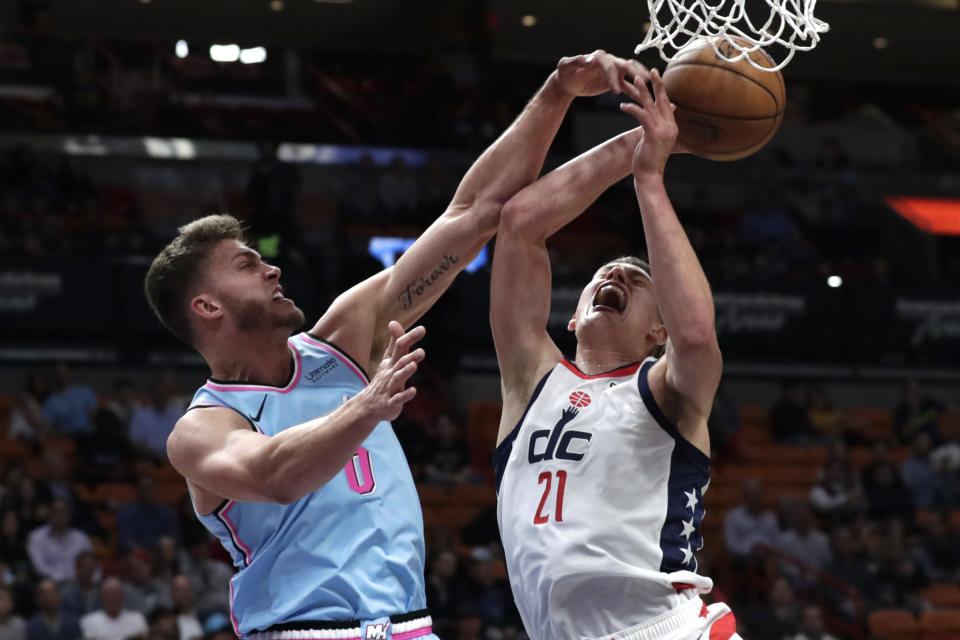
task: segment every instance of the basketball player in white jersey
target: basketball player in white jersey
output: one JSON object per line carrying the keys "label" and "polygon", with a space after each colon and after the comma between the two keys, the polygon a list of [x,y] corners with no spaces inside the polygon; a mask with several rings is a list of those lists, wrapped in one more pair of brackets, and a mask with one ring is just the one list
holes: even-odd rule
{"label": "basketball player in white jersey", "polygon": [[629,88],[623,77],[646,73],[639,64],[600,52],[564,59],[513,124],[485,151],[464,176],[448,208],[391,267],[342,293],[309,331],[290,337],[305,318],[279,285],[280,272],[244,243],[240,223],[230,216],[210,216],[190,223],[153,261],[144,286],[151,304],[163,324],[202,355],[212,372],[166,443],[171,463],[186,478],[197,516],[222,542],[239,570],[231,582],[231,615],[236,635],[262,640],[373,637],[402,640],[432,636],[431,621],[425,609],[423,522],[410,469],[389,423],[415,392],[405,385],[424,352],[411,349],[424,333],[420,327],[404,333],[436,300],[497,230],[503,203],[538,176],[550,144],[573,98]]}
{"label": "basketball player in white jersey", "polygon": [[[513,197],[503,209],[493,264],[491,321],[502,378],[503,410],[494,462],[496,468],[499,522],[512,589],[528,634],[534,639],[680,640],[737,638],[734,619],[726,604],[704,605],[699,596],[712,590],[711,579],[698,575],[695,553],[703,544],[698,527],[704,514],[703,495],[709,481],[709,442],[706,422],[721,375],[721,358],[714,327],[714,309],[708,282],[668,198],[663,181],[665,163],[675,146],[677,127],[660,76],[651,71],[652,98],[641,76],[627,94],[638,103],[621,106],[643,126],[610,140],[548,174]],[[602,191],[632,171],[650,263],[623,257],[601,267],[584,289],[569,327],[578,340],[575,359],[566,360],[546,332],[551,296],[551,272],[545,239],[578,216]]]}

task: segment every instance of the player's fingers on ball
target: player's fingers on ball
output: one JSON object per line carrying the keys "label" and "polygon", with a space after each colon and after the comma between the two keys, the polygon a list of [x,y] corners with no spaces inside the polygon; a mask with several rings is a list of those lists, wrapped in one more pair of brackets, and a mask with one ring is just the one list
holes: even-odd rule
{"label": "player's fingers on ball", "polygon": [[671,104],[663,82],[662,77],[657,69],[653,69],[650,74],[650,78],[653,88],[656,101],[665,105]]}
{"label": "player's fingers on ball", "polygon": [[628,97],[637,102],[640,102],[642,96],[636,86],[636,75],[633,81],[624,83],[624,91]]}
{"label": "player's fingers on ball", "polygon": [[624,84],[625,84],[624,75],[619,67],[611,62],[608,62],[603,66],[607,77],[608,84],[611,90],[616,93],[622,93]]}
{"label": "player's fingers on ball", "polygon": [[633,84],[637,91],[638,97],[637,99],[644,108],[651,106],[654,102],[647,87],[646,79],[636,78],[635,79]]}
{"label": "player's fingers on ball", "polygon": [[627,61],[629,67],[630,73],[633,77],[640,76],[649,76],[649,70],[641,63],[636,60],[631,59]]}

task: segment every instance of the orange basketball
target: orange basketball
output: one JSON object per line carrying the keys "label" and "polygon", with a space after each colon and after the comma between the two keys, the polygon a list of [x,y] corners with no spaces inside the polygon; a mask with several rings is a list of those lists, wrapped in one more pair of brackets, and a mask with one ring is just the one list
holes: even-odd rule
{"label": "orange basketball", "polygon": [[[740,52],[722,37],[716,51],[709,40],[701,40],[679,51],[663,72],[664,84],[671,101],[677,105],[675,114],[679,130],[678,139],[696,155],[713,160],[727,161],[742,158],[755,152],[771,139],[782,121],[785,104],[785,85],[780,71],[766,71],[755,68],[745,57],[736,61],[730,61]],[[775,66],[774,61],[760,48],[748,54],[754,62],[768,68]],[[731,36],[741,47],[750,44],[741,38]]]}

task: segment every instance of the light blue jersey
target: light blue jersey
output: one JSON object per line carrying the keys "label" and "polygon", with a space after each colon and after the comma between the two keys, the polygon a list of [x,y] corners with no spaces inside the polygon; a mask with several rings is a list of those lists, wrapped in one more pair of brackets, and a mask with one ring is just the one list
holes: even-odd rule
{"label": "light blue jersey", "polygon": [[[297,621],[368,620],[425,609],[423,521],[417,492],[403,451],[388,421],[379,423],[344,469],[324,486],[290,505],[225,501],[212,514],[198,516],[205,526],[218,537],[239,570],[230,583],[232,616],[235,631],[242,636]],[[268,436],[329,413],[367,386],[368,380],[361,368],[336,347],[304,332],[287,341],[294,362],[290,382],[283,388],[250,383],[210,380],[197,391],[189,409],[221,405],[241,413],[256,430]]]}

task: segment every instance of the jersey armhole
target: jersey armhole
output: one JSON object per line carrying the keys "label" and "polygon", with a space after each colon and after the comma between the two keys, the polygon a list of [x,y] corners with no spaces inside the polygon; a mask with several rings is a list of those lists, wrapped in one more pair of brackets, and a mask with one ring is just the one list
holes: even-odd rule
{"label": "jersey armhole", "polygon": [[495,472],[495,489],[498,496],[502,478],[513,444],[528,413],[533,404],[537,399],[550,375],[554,370],[552,367],[543,377],[536,387],[522,415],[513,429],[510,433],[496,448],[491,457],[491,462]]}
{"label": "jersey armhole", "polygon": [[189,407],[184,411],[187,412],[197,409],[220,408],[228,409],[240,415],[246,421],[253,431],[260,432],[253,421],[245,414],[237,409],[234,408],[227,405],[219,404],[197,404]]}
{"label": "jersey armhole", "polygon": [[643,363],[638,374],[638,386],[642,401],[650,414],[662,429],[673,438],[680,453],[703,470],[709,473],[710,460],[708,456],[695,446],[680,433],[678,428],[665,415],[657,403],[650,388],[648,378],[649,371],[658,360],[651,358]]}
{"label": "jersey armhole", "polygon": [[371,378],[364,368],[346,351],[336,344],[309,331],[306,331],[302,333],[313,340],[324,344],[335,350],[337,355],[343,356],[347,361],[362,373],[362,377],[367,385]]}

